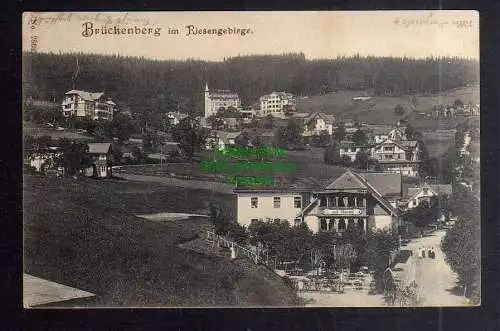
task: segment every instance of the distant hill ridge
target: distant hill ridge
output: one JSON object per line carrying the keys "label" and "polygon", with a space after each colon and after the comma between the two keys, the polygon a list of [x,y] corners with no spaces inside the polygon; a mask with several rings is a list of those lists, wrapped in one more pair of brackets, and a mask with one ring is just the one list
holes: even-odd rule
{"label": "distant hill ridge", "polygon": [[307,60],[303,53],[261,56],[257,55],[231,58],[218,62],[196,60],[178,61],[160,61],[141,58],[87,54],[67,54],[23,53],[23,95],[38,100],[61,100],[63,94],[72,88],[72,78],[75,73],[77,56],[79,63],[79,72],[76,82],[76,88],[89,91],[101,91],[106,93],[121,106],[129,107],[133,112],[181,110],[183,112],[201,114],[203,106],[203,91],[206,81],[210,88],[231,90],[238,93],[244,105],[249,105],[257,101],[259,97],[272,91],[287,91],[299,96],[320,95],[340,90],[372,90],[374,95],[394,95],[436,92],[478,83],[478,61],[458,58],[433,58],[423,59],[363,57],[357,56],[323,60]]}

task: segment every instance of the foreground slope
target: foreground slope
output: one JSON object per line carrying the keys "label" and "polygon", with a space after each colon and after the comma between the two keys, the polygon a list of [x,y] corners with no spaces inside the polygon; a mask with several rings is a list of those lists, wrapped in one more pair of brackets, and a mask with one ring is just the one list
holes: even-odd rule
{"label": "foreground slope", "polygon": [[250,306],[261,305],[272,306],[297,304],[297,298],[293,290],[287,287],[279,277],[264,267],[251,264],[244,260],[232,261],[226,258],[181,249],[176,245],[192,238],[207,226],[206,218],[160,223],[148,221],[132,215],[142,213],[151,213],[163,211],[192,212],[202,210],[201,201],[210,199],[215,202],[231,204],[232,195],[218,195],[208,191],[196,191],[153,184],[133,183],[124,181],[83,179],[76,180],[25,176],[24,187],[24,271],[30,274],[97,294],[97,298],[82,304],[92,306]]}

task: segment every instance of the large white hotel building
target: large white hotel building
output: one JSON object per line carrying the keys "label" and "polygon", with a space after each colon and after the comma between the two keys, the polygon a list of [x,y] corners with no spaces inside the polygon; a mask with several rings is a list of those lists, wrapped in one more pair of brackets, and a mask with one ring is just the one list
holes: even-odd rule
{"label": "large white hotel building", "polygon": [[208,85],[206,83],[204,94],[204,98],[205,108],[204,117],[207,118],[217,113],[220,108],[224,108],[233,107],[239,109],[241,105],[241,102],[238,94],[233,92],[229,90],[209,90]]}

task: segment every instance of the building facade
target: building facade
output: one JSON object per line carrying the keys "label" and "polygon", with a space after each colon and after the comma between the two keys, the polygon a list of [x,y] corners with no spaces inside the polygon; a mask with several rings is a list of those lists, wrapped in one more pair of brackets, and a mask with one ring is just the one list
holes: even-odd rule
{"label": "building facade", "polygon": [[420,150],[417,141],[409,141],[405,140],[399,141],[387,139],[373,147],[371,150],[371,157],[376,160],[378,169],[383,172],[394,173],[401,173],[406,176],[413,177],[418,177],[420,165],[419,152]]}
{"label": "building facade", "polygon": [[206,83],[204,94],[204,107],[205,105],[204,117],[207,118],[213,115],[215,115],[220,108],[227,108],[232,107],[238,110],[241,106],[241,102],[238,94],[228,90],[209,90],[208,85]]}
{"label": "building facade", "polygon": [[310,115],[304,119],[304,130],[303,135],[306,136],[320,135],[323,131],[331,135],[333,134],[333,129],[335,121],[335,116],[330,114],[320,113],[317,112]]}
{"label": "building facade", "polygon": [[273,92],[270,94],[260,97],[260,116],[275,115],[284,115],[287,108],[291,111],[295,111],[296,101],[294,95],[290,93],[284,92]]}
{"label": "building facade", "polygon": [[304,223],[315,233],[322,231],[334,231],[341,234],[350,227],[355,227],[364,231],[372,231],[378,229],[384,229],[395,230],[399,225],[401,212],[397,206],[402,197],[402,180],[400,175],[377,173],[364,173],[360,174],[347,171],[328,186],[318,191],[309,190],[279,189],[254,189],[250,188],[233,190],[237,195],[237,205],[238,223],[246,227],[254,220],[286,220],[292,225],[298,225]]}
{"label": "building facade", "polygon": [[423,185],[416,187],[412,187],[408,188],[407,197],[405,205],[406,209],[412,209],[418,206],[421,202],[425,201],[430,203],[432,198],[436,198],[441,196],[445,196],[450,197],[452,194],[452,184],[430,184],[424,183]]}
{"label": "building facade", "polygon": [[304,201],[304,197],[300,192],[266,189],[235,189],[234,191],[237,195],[237,215],[239,225],[248,226],[252,223],[250,222],[259,220],[263,221],[284,220],[288,221],[290,225],[298,225],[301,220],[300,215]]}
{"label": "building facade", "polygon": [[86,170],[86,176],[91,176],[103,178],[108,178],[112,177],[112,166],[115,161],[113,157],[112,148],[113,148],[111,143],[88,143],[88,149],[87,154],[91,157],[92,163],[92,167]]}
{"label": "building facade", "polygon": [[396,230],[400,224],[400,211],[396,206],[397,200],[402,198],[401,178],[397,176],[388,177],[384,174],[371,173],[361,174],[347,171],[324,189],[315,193],[315,199],[301,212],[303,220],[313,232],[328,231],[334,231],[341,234],[351,227],[368,231],[379,229]]}
{"label": "building facade", "polygon": [[369,150],[368,148],[364,146],[360,146],[356,144],[352,141],[341,141],[339,145],[339,153],[341,158],[345,156],[350,158],[351,162],[354,162],[358,153],[364,151]]}
{"label": "building facade", "polygon": [[63,116],[68,117],[72,116],[83,117],[88,117],[94,120],[112,120],[114,113],[116,110],[116,105],[110,98],[106,98],[103,92],[89,92],[77,90],[73,90],[66,92],[61,105]]}
{"label": "building facade", "polygon": [[375,143],[381,143],[387,140],[399,141],[404,140],[406,139],[405,130],[402,128],[395,128],[387,132],[376,134],[374,137]]}

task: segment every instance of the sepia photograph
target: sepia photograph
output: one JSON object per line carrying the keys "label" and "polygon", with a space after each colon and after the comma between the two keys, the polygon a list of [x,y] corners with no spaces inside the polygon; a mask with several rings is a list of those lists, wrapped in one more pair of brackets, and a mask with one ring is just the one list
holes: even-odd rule
{"label": "sepia photograph", "polygon": [[22,23],[23,237],[23,304],[25,309],[68,308],[134,308],[411,307],[471,307],[481,305],[480,116],[479,13],[471,10],[419,10],[411,11],[269,11],[183,12],[23,12]]}

